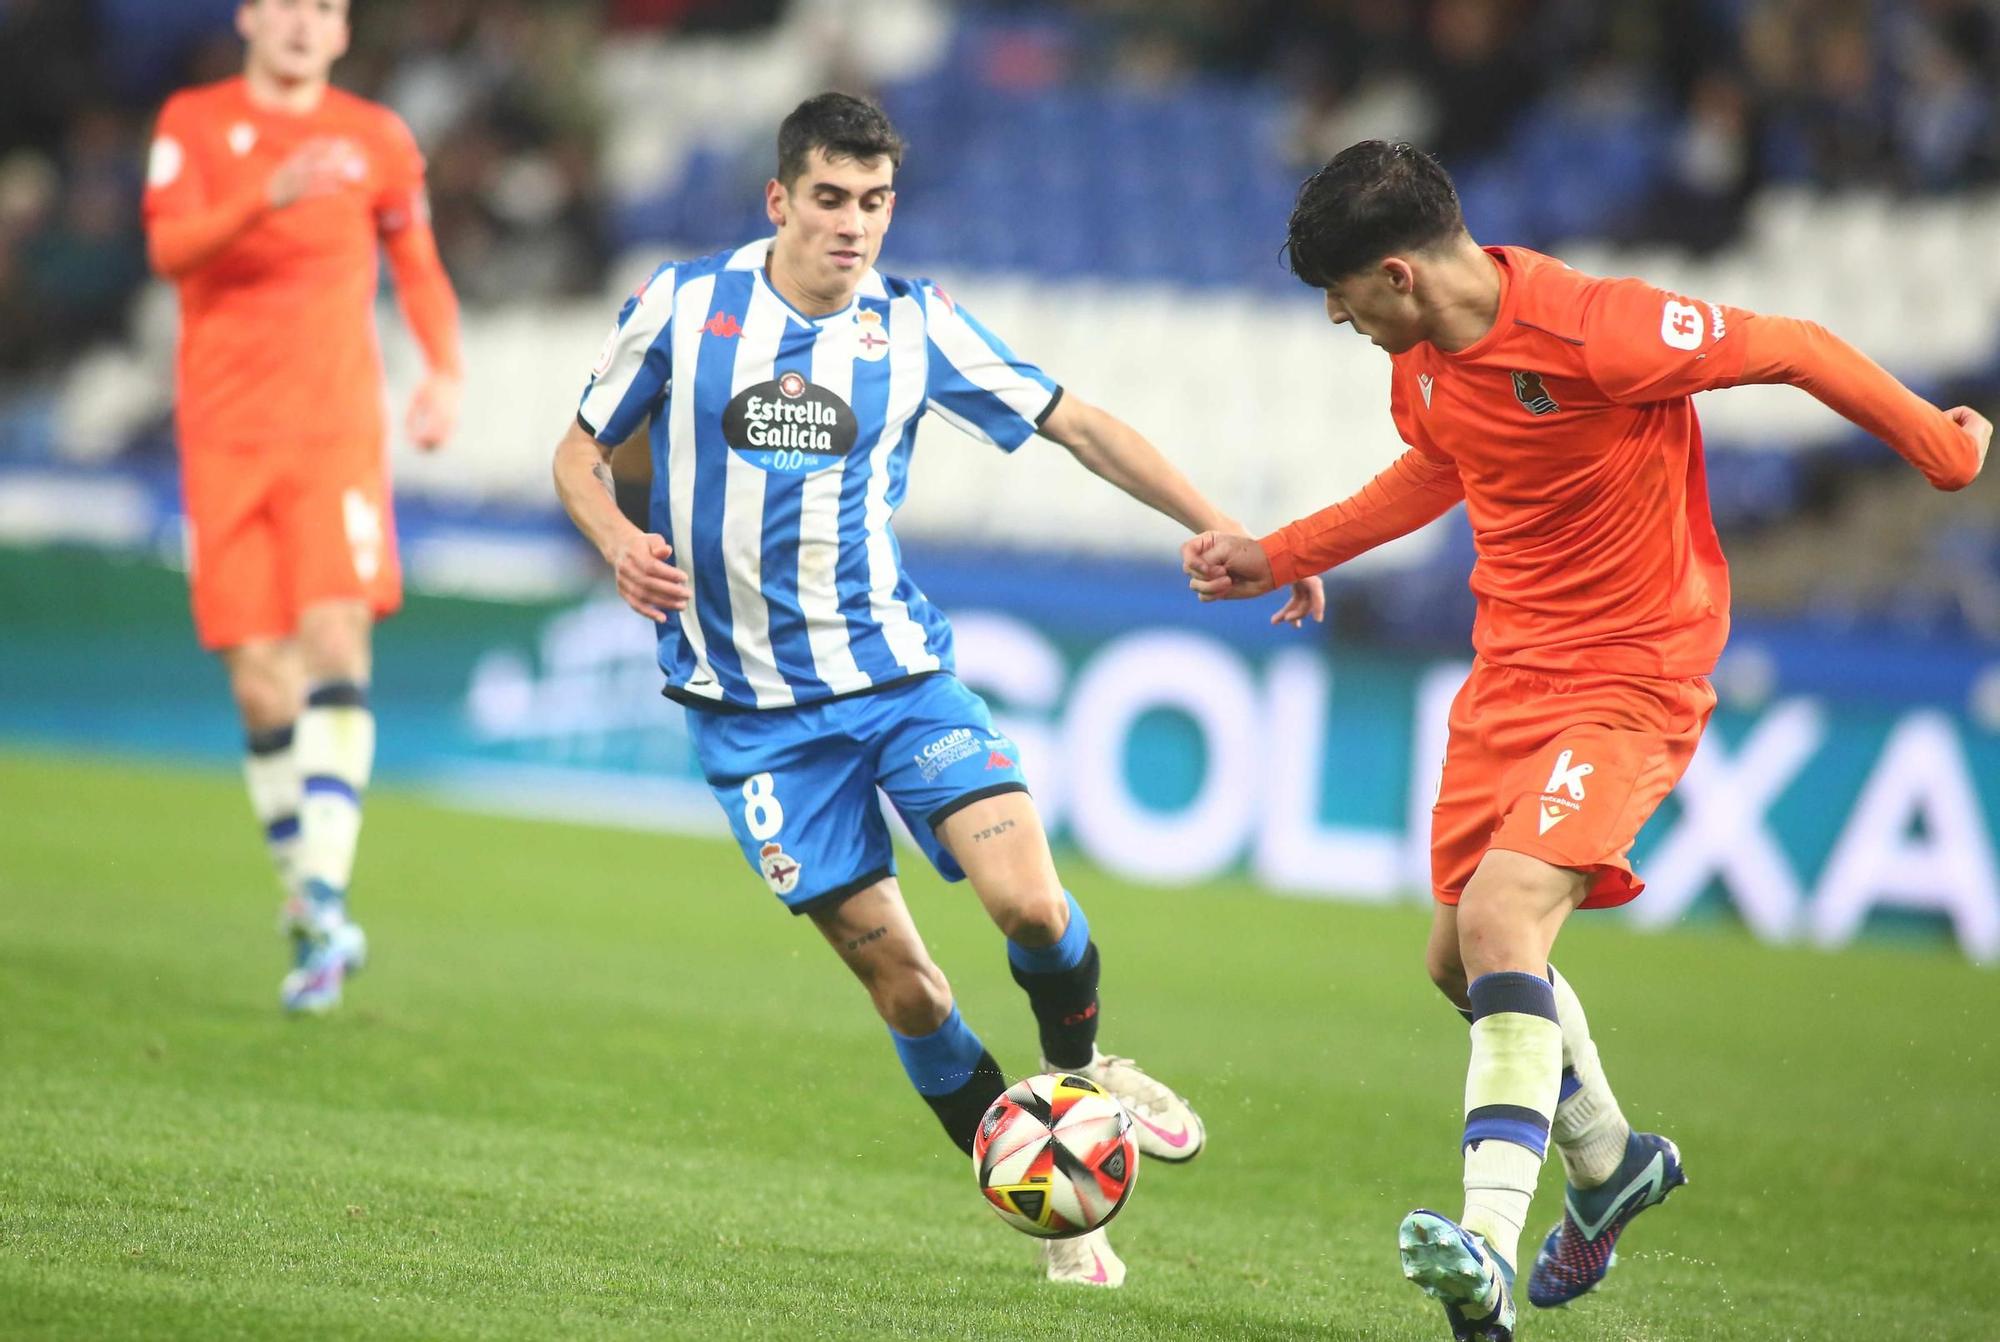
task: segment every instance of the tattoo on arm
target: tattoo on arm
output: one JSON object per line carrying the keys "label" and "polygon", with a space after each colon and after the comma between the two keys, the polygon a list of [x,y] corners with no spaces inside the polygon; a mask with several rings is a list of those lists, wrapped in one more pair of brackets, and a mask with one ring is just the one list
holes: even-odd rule
{"label": "tattoo on arm", "polygon": [[614,476],[609,462],[601,460],[592,467],[592,473],[608,496],[616,500],[616,490]]}
{"label": "tattoo on arm", "polygon": [[973,836],[973,841],[978,842],[997,836],[1004,832],[1016,828],[1016,822],[1011,819],[1006,819],[988,828],[976,832]]}
{"label": "tattoo on arm", "polygon": [[886,926],[879,926],[845,943],[845,949],[851,952],[868,943],[886,936],[887,930]]}

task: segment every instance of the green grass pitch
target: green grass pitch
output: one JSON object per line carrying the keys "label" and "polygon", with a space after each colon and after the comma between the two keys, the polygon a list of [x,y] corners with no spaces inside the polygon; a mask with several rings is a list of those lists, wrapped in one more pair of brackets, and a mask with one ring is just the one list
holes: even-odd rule
{"label": "green grass pitch", "polygon": [[[1105,953],[1105,1039],[1186,1091],[1206,1114],[1212,1149],[1191,1167],[1146,1167],[1113,1235],[1132,1272],[1120,1293],[1047,1286],[1031,1243],[1000,1225],[904,1080],[864,997],[808,928],[783,915],[724,844],[458,814],[385,789],[371,796],[355,904],[377,954],[336,1018],[293,1022],[278,1013],[275,899],[238,784],[230,774],[0,754],[0,1338],[791,1338],[1440,1338],[1443,1319],[1396,1271],[1395,1226],[1413,1205],[1456,1210],[1464,1028],[1422,979],[1423,911],[1281,900],[1227,882],[1184,892],[1141,890],[1067,863]],[[1606,1291],[1565,1312],[1523,1314],[1536,1339],[1994,1339],[2000,1252],[2000,978],[1937,949],[1873,948],[1837,955],[1770,949],[1720,930],[1644,937],[1586,917],[1562,947],[1628,1114],[1677,1137],[1694,1182],[1636,1225]],[[976,904],[905,862],[912,904],[971,1021],[1011,1070],[1033,1065],[1032,1023]],[[1550,1168],[1530,1239],[1558,1215],[1559,1175]]]}

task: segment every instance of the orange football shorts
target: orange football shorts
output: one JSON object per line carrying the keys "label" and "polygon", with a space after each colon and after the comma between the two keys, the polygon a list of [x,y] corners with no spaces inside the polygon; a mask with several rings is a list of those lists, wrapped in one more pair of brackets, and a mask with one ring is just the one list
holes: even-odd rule
{"label": "orange football shorts", "polygon": [[1627,857],[1640,829],[1685,771],[1716,702],[1708,678],[1664,679],[1622,674],[1544,673],[1479,660],[1452,703],[1442,783],[1432,812],[1432,890],[1437,901],[1455,905],[1487,849],[1505,849],[1588,874],[1591,886],[1582,907],[1608,907],[1630,902],[1643,888]]}
{"label": "orange football shorts", "polygon": [[379,619],[400,608],[402,591],[385,464],[378,444],[345,450],[184,445],[181,457],[184,504],[188,521],[191,600],[198,637],[205,649],[223,649],[258,640],[286,638],[296,632],[300,612],[310,605],[331,600],[365,600]]}

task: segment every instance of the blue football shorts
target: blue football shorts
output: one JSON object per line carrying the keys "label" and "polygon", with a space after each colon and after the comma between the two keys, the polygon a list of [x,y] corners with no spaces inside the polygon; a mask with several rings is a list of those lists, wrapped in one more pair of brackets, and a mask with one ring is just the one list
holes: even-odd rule
{"label": "blue football shorts", "polygon": [[948,881],[964,880],[964,871],[938,841],[933,828],[954,812],[986,797],[1027,789],[1014,742],[995,730],[987,704],[950,674],[933,674],[878,692],[790,709],[727,713],[688,709],[688,730],[706,779],[725,812],[746,859],[793,914],[822,910],[896,872],[890,833],[877,799],[877,788],[888,797],[937,871]]}

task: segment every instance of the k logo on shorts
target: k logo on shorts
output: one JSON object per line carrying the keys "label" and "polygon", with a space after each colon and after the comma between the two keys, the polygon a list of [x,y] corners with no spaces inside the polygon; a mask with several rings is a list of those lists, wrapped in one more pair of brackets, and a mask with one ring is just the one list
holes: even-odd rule
{"label": "k logo on shorts", "polygon": [[1541,797],[1538,819],[1538,834],[1545,835],[1557,824],[1579,809],[1585,798],[1584,779],[1595,771],[1591,763],[1572,763],[1573,751],[1564,748],[1558,755]]}

